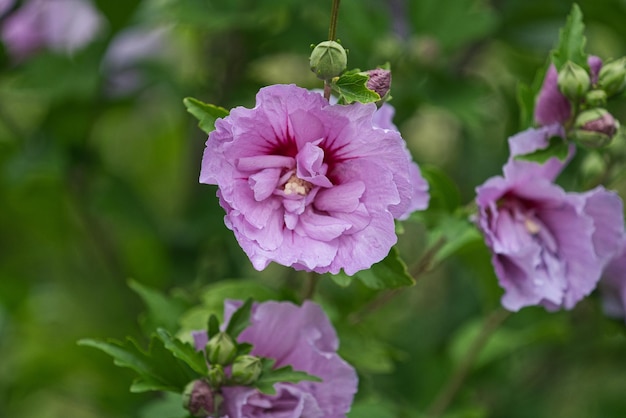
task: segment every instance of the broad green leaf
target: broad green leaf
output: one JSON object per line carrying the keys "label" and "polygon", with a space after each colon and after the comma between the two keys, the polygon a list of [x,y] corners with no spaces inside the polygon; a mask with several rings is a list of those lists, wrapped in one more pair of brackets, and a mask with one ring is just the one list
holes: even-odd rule
{"label": "broad green leaf", "polygon": [[239,335],[245,328],[249,326],[250,322],[250,318],[253,300],[252,298],[248,298],[240,308],[235,311],[231,317],[225,332],[232,337],[235,342]]}
{"label": "broad green leaf", "polygon": [[374,289],[393,289],[413,285],[416,281],[409,275],[406,264],[400,258],[396,248],[392,247],[388,256],[380,262],[373,265],[370,269],[357,272],[354,277],[360,280],[368,287]]}
{"label": "broad green leaf", "polygon": [[340,101],[344,101],[349,104],[355,102],[367,103],[379,101],[382,98],[375,92],[367,88],[366,84],[370,76],[359,73],[346,73],[334,80],[332,84],[333,90],[339,97]]}
{"label": "broad green leaf", "polygon": [[562,138],[558,136],[554,136],[549,139],[549,143],[547,147],[533,152],[529,154],[515,156],[515,160],[520,160],[536,162],[542,164],[551,158],[555,157],[562,161],[566,159],[569,153],[569,144]]}
{"label": "broad green leaf", "polygon": [[583,16],[579,6],[574,3],[565,25],[560,32],[559,43],[553,54],[553,62],[559,71],[567,61],[571,61],[583,67],[588,69],[587,56],[584,51],[586,40],[584,33],[585,27],[583,21]]}
{"label": "broad green leaf", "polygon": [[147,307],[147,313],[144,319],[146,323],[145,328],[152,330],[156,328],[161,327],[174,331],[178,329],[178,319],[187,308],[182,301],[168,297],[162,293],[152,288],[146,286],[134,280],[128,280],[129,287],[139,295]]}
{"label": "broad green leaf", "polygon": [[302,371],[293,370],[292,366],[285,366],[277,369],[273,369],[276,360],[268,358],[262,358],[263,370],[258,380],[253,385],[262,392],[271,395],[276,394],[276,390],[274,388],[274,383],[297,383],[305,380],[310,381],[321,382],[322,379]]}
{"label": "broad green leaf", "polygon": [[182,392],[186,384],[200,375],[189,367],[186,363],[174,357],[173,353],[166,348],[159,339],[153,335],[148,350],[142,349],[137,342],[130,338],[123,342],[115,340],[104,341],[91,339],[84,339],[77,341],[79,345],[96,348],[113,357],[115,365],[132,369],[139,375],[131,387],[132,391],[137,392],[153,390],[160,390]]}
{"label": "broad green leaf", "polygon": [[211,314],[209,318],[208,325],[208,338],[210,339],[215,335],[216,335],[220,332],[219,325],[219,321],[216,315],[215,314]]}
{"label": "broad green leaf", "polygon": [[208,372],[208,368],[205,359],[201,352],[197,351],[189,344],[181,341],[175,338],[166,330],[160,327],[157,331],[158,338],[163,342],[165,348],[169,350],[173,355],[184,362],[195,371],[202,375],[206,375]]}
{"label": "broad green leaf", "polygon": [[183,101],[189,113],[190,113],[199,120],[198,127],[208,134],[214,130],[215,121],[219,118],[223,118],[229,115],[229,111],[227,109],[214,105],[201,102],[201,101],[191,97],[187,97]]}

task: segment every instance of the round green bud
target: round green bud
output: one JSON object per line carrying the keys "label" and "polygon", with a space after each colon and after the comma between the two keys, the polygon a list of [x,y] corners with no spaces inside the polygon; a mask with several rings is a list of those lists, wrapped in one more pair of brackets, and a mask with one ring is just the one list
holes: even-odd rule
{"label": "round green bud", "polygon": [[310,56],[310,67],[319,79],[325,80],[329,80],[340,75],[344,72],[347,67],[347,52],[338,42],[332,41],[324,41],[315,46]]}
{"label": "round green bud", "polygon": [[598,76],[598,87],[606,91],[606,92],[609,97],[621,93],[626,87],[626,57],[613,61],[602,66]]}
{"label": "round green bud", "polygon": [[558,73],[557,84],[561,93],[571,100],[578,100],[584,97],[591,86],[590,76],[584,68],[570,61],[568,61]]}
{"label": "round green bud", "polygon": [[588,91],[585,97],[585,101],[588,106],[593,107],[602,107],[606,105],[607,97],[607,93],[603,90],[596,89]]}
{"label": "round green bud", "polygon": [[231,373],[231,378],[234,383],[241,385],[249,385],[257,381],[263,369],[261,360],[257,357],[249,355],[241,355],[236,358],[233,363]]}
{"label": "round green bud", "polygon": [[214,395],[212,389],[206,381],[202,380],[194,380],[187,385],[184,390],[182,395],[183,405],[184,408],[189,411],[190,415],[194,417],[205,417],[213,413],[214,407]]}
{"label": "round green bud", "polygon": [[222,366],[218,364],[214,364],[209,367],[207,378],[212,388],[219,389],[224,383],[226,379],[224,370]]}
{"label": "round green bud", "polygon": [[205,350],[208,362],[212,365],[218,364],[221,365],[227,365],[231,363],[236,354],[237,348],[235,343],[231,337],[225,332],[220,332],[211,338],[207,344]]}
{"label": "round green bud", "polygon": [[576,119],[575,123],[575,127],[570,136],[581,145],[590,148],[596,148],[605,146],[609,144],[619,129],[619,123],[607,110],[600,108],[595,108],[580,113]]}

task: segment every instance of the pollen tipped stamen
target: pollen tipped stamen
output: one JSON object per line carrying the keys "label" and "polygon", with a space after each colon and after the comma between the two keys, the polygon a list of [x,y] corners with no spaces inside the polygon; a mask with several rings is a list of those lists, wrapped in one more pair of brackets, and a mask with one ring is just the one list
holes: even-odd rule
{"label": "pollen tipped stamen", "polygon": [[540,225],[536,222],[528,218],[527,217],[524,221],[524,225],[526,229],[530,234],[535,235],[540,234],[538,233],[542,230],[541,229]]}
{"label": "pollen tipped stamen", "polygon": [[301,196],[306,196],[314,186],[311,183],[305,180],[299,178],[293,173],[284,186],[284,193],[287,195],[297,194]]}

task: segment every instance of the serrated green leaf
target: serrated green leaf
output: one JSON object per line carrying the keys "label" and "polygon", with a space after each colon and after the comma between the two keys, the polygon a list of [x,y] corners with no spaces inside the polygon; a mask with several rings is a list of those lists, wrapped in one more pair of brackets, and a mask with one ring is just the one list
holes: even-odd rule
{"label": "serrated green leaf", "polygon": [[305,372],[293,370],[292,366],[285,366],[274,370],[275,359],[263,358],[261,360],[263,366],[263,370],[258,380],[253,384],[257,389],[263,393],[271,395],[275,394],[274,383],[297,383],[301,381],[310,381],[319,382],[323,381],[319,377],[311,375]]}
{"label": "serrated green leaf", "polygon": [[530,161],[542,164],[554,156],[563,162],[569,154],[569,144],[562,138],[558,136],[554,136],[549,139],[549,144],[546,148],[540,149],[529,154],[515,156],[516,160]]}
{"label": "serrated green leaf", "polygon": [[370,269],[357,272],[354,277],[361,281],[366,286],[373,289],[393,289],[413,285],[416,281],[409,275],[406,264],[400,259],[399,254],[396,248],[392,247],[388,256],[380,262],[373,265]]}
{"label": "serrated green leaf", "polygon": [[198,127],[208,134],[214,130],[215,121],[219,118],[223,118],[229,115],[229,111],[222,107],[205,103],[192,97],[188,97],[183,100],[183,102],[186,107],[187,111],[199,120]]}
{"label": "serrated green leaf", "polygon": [[158,338],[163,342],[165,348],[171,352],[175,357],[181,360],[198,373],[205,376],[208,372],[208,368],[206,362],[202,353],[197,351],[189,344],[181,341],[175,338],[166,330],[160,327],[157,331]]}
{"label": "serrated green leaf", "polygon": [[215,314],[211,314],[209,318],[208,325],[208,339],[210,339],[215,335],[216,335],[220,332],[219,325],[219,321],[216,315]]}
{"label": "serrated green leaf", "polygon": [[146,286],[134,280],[129,280],[128,285],[134,291],[141,297],[147,308],[147,313],[142,322],[145,329],[154,330],[155,328],[162,327],[174,332],[178,327],[178,319],[187,308],[184,303],[173,298],[170,298],[155,289]]}
{"label": "serrated green leaf", "polygon": [[583,21],[583,16],[579,6],[574,3],[565,25],[560,32],[559,43],[556,49],[553,53],[553,61],[558,71],[561,70],[567,61],[571,61],[587,69],[589,68],[587,62],[587,56],[584,51],[586,40],[584,33],[585,27]]}
{"label": "serrated green leaf", "polygon": [[349,104],[355,102],[367,103],[379,101],[381,98],[376,92],[367,88],[366,84],[370,76],[359,73],[346,73],[332,81],[332,86],[333,90],[338,96],[340,101],[344,101]]}
{"label": "serrated green leaf", "polygon": [[129,337],[123,342],[115,340],[104,341],[91,339],[84,339],[77,341],[79,345],[96,348],[113,357],[115,365],[132,369],[139,375],[131,387],[131,391],[163,390],[181,392],[189,381],[193,380],[200,376],[184,362],[176,358],[169,350],[165,348],[161,341],[153,335],[148,350],[143,349],[136,341]]}
{"label": "serrated green leaf", "polygon": [[239,335],[250,323],[250,318],[253,300],[252,298],[248,298],[240,308],[235,311],[231,317],[225,332],[232,337],[235,342]]}

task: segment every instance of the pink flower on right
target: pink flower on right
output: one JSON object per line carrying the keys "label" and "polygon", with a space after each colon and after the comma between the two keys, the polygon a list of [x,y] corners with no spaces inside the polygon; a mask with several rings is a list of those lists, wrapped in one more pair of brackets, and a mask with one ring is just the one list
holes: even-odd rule
{"label": "pink flower on right", "polygon": [[503,170],[505,176],[493,177],[477,188],[478,224],[492,253],[492,260],[500,285],[505,290],[501,303],[507,310],[516,311],[526,306],[541,305],[549,310],[570,309],[595,289],[604,269],[620,249],[624,234],[623,203],[618,195],[601,187],[582,193],[568,193],[553,182],[566,163],[554,157],[542,164],[523,160],[516,160],[514,156],[526,154],[547,147],[551,137],[564,135],[559,124],[554,124],[540,129],[530,129],[509,138],[511,155]]}
{"label": "pink flower on right", "polygon": [[602,299],[602,304],[604,312],[607,316],[619,319],[626,319],[626,240],[625,238],[621,252],[611,261],[605,270],[601,281],[599,287]]}

